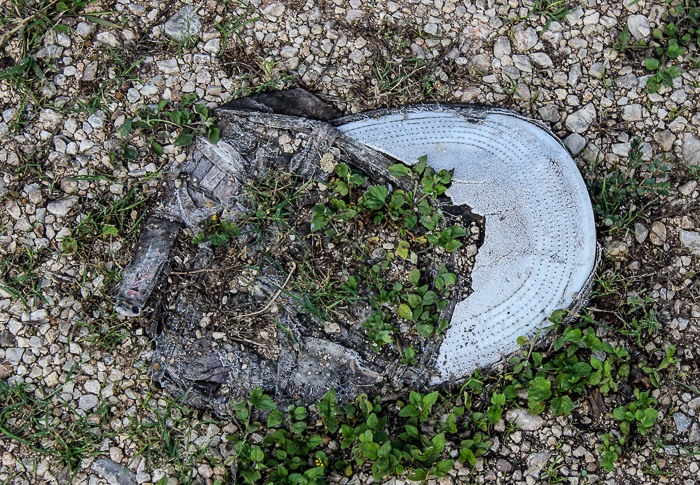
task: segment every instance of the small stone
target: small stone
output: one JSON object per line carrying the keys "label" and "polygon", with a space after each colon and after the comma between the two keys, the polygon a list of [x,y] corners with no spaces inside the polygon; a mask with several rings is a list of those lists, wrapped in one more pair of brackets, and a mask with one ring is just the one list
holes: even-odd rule
{"label": "small stone", "polygon": [[650,242],[657,246],[662,246],[665,241],[666,241],[667,233],[665,225],[659,221],[653,223],[649,236]]}
{"label": "small stone", "polygon": [[594,12],[593,14],[585,16],[583,19],[583,24],[586,25],[594,25],[598,23],[600,16],[599,12]]}
{"label": "small stone", "polygon": [[282,2],[273,2],[266,5],[265,7],[261,8],[261,12],[266,15],[268,15],[274,18],[279,18],[284,12],[286,8]]}
{"label": "small stone", "polygon": [[361,20],[365,14],[364,11],[357,9],[351,9],[347,11],[346,20],[346,22],[351,24],[352,23]]}
{"label": "small stone", "polygon": [[13,219],[18,220],[22,217],[22,213],[20,208],[16,201],[12,199],[5,200],[5,208],[7,212]]}
{"label": "small stone", "polygon": [[60,183],[60,187],[62,191],[69,194],[74,192],[77,190],[78,182],[75,180],[71,178],[63,178]]}
{"label": "small stone", "polygon": [[635,237],[639,244],[643,244],[647,237],[649,233],[649,230],[641,223],[637,222],[636,224],[635,222]]}
{"label": "small stone", "polygon": [[92,35],[95,29],[95,25],[93,23],[83,22],[79,22],[76,27],[76,32],[81,38],[85,39]]}
{"label": "small stone", "polygon": [[85,68],[82,78],[85,81],[91,81],[96,79],[98,65],[98,61],[91,61]]}
{"label": "small stone", "polygon": [[91,467],[97,473],[111,485],[138,485],[135,474],[124,466],[105,458],[99,458],[94,461]]}
{"label": "small stone", "polygon": [[217,38],[209,40],[203,47],[203,51],[211,53],[215,53],[219,52],[220,48],[220,39],[218,38]]}
{"label": "small stone", "polygon": [[537,66],[541,68],[548,68],[553,67],[553,63],[550,57],[546,53],[542,52],[537,52],[529,55],[532,62]]}
{"label": "small stone", "polygon": [[595,62],[597,63],[592,64],[589,70],[589,75],[594,78],[599,79],[602,77],[603,73],[605,70],[604,64],[601,62]]}
{"label": "small stone", "polygon": [[605,245],[603,252],[605,256],[613,260],[619,261],[625,259],[629,252],[629,248],[627,244],[623,241],[613,241]]}
{"label": "small stone", "polygon": [[528,470],[525,473],[526,476],[530,476],[534,478],[537,478],[542,469],[546,466],[548,459],[549,461],[550,454],[545,452],[543,453],[533,453],[528,456],[527,461]]}
{"label": "small stone", "polygon": [[516,49],[521,52],[525,52],[534,47],[537,43],[539,39],[536,32],[534,28],[530,27],[524,27],[525,24],[519,24],[514,30],[513,34]]}
{"label": "small stone", "polygon": [[435,23],[430,22],[425,24],[424,29],[425,32],[431,35],[437,35],[439,28],[437,24]]}
{"label": "small stone", "polygon": [[559,122],[561,118],[559,111],[556,105],[552,104],[538,108],[538,112],[541,119],[545,121],[549,121],[553,123]]}
{"label": "small stone", "polygon": [[577,133],[573,133],[564,139],[564,145],[568,148],[572,155],[578,155],[585,148],[586,142],[585,138]]}
{"label": "small stone", "polygon": [[639,104],[628,105],[624,106],[622,115],[622,119],[627,122],[640,121],[642,120],[642,106]]}
{"label": "small stone", "polygon": [[110,457],[111,460],[116,463],[120,463],[122,460],[124,455],[122,450],[118,447],[110,447],[109,451]]}
{"label": "small stone", "polygon": [[506,412],[506,419],[509,423],[515,421],[516,426],[525,431],[533,431],[542,427],[546,422],[539,416],[530,414],[526,410],[513,408]]}
{"label": "small stone", "polygon": [[196,10],[193,6],[185,6],[168,20],[165,24],[164,31],[166,35],[178,42],[194,37],[201,31],[201,22],[196,14]]}
{"label": "small stone", "polygon": [[484,54],[475,54],[469,61],[469,66],[475,66],[483,75],[491,70],[491,64],[488,59]]}
{"label": "small stone", "polygon": [[98,397],[93,394],[85,394],[80,397],[78,403],[78,408],[84,411],[88,411],[94,408],[98,405]]}
{"label": "small stone", "polygon": [[694,231],[690,231],[680,230],[680,240],[681,246],[687,248],[691,250],[691,254],[696,255],[700,255],[700,233]]}
{"label": "small stone", "polygon": [[673,413],[673,419],[675,423],[676,427],[679,432],[682,432],[689,428],[692,423],[691,419],[683,413],[679,412]]}
{"label": "small stone", "polygon": [[669,130],[664,130],[659,132],[655,132],[653,136],[654,139],[659,145],[663,151],[669,151],[673,148],[673,143],[677,137]]}
{"label": "small stone", "polygon": [[46,108],[48,109],[44,109],[40,112],[38,121],[41,126],[44,130],[50,131],[54,131],[62,123],[63,119],[63,115],[55,110]]}
{"label": "small stone", "polygon": [[135,88],[130,88],[127,93],[127,99],[130,103],[134,104],[140,100],[141,96],[140,92]]}
{"label": "small stone", "polygon": [[499,458],[496,463],[496,468],[500,471],[504,473],[509,473],[512,469],[512,464],[508,461],[502,458]]}
{"label": "small stone", "polygon": [[511,46],[509,38],[506,36],[499,36],[494,45],[494,57],[500,59],[506,56],[510,56],[511,52]]}
{"label": "small stone", "polygon": [[98,129],[102,128],[104,124],[104,120],[103,119],[100,115],[104,116],[104,113],[100,112],[97,112],[90,115],[87,120],[88,122],[92,127],[93,128]]}
{"label": "small stone", "polygon": [[696,443],[700,443],[700,427],[698,423],[694,423],[690,431],[689,436],[689,442],[694,444]]}
{"label": "small stone", "polygon": [[207,479],[213,476],[213,471],[211,467],[207,464],[203,464],[199,466],[197,470],[201,476]]}
{"label": "small stone", "polygon": [[298,48],[294,46],[286,46],[282,48],[280,52],[280,56],[286,59],[296,56],[297,52],[298,52]]}
{"label": "small stone", "polygon": [[109,31],[104,32],[97,33],[96,39],[98,42],[106,44],[112,47],[120,47],[121,43],[113,32]]}
{"label": "small stone", "polygon": [[580,22],[583,16],[583,10],[579,7],[568,13],[565,17],[567,21],[571,26],[575,25]]}
{"label": "small stone", "polygon": [[51,214],[57,217],[63,217],[68,214],[71,208],[78,202],[78,198],[74,196],[71,196],[49,202],[47,206],[47,211]]}
{"label": "small stone", "polygon": [[696,166],[700,164],[700,139],[689,133],[684,133],[683,138],[682,153],[685,160],[688,164]]}
{"label": "small stone", "polygon": [[178,67],[177,59],[166,59],[168,60],[157,61],[156,64],[159,70],[166,74],[172,74],[180,72],[179,65]]}
{"label": "small stone", "polygon": [[621,143],[613,144],[611,148],[612,148],[612,152],[617,155],[625,158],[629,156],[629,153],[631,149],[631,143],[627,142],[629,143]]}
{"label": "small stone", "polygon": [[595,107],[591,102],[583,108],[568,116],[566,123],[567,128],[574,133],[582,133],[586,131],[592,123],[596,122],[596,112]]}
{"label": "small stone", "polygon": [[10,364],[16,366],[21,362],[22,356],[25,350],[21,348],[8,348],[5,352],[5,360]]}
{"label": "small stone", "polygon": [[8,378],[12,375],[12,367],[8,364],[0,363],[0,380],[4,380]]}
{"label": "small stone", "polygon": [[679,187],[679,191],[682,195],[686,196],[690,196],[695,190],[697,186],[697,181],[693,180],[692,180]]}
{"label": "small stone", "polygon": [[651,30],[649,21],[645,15],[630,15],[627,20],[627,25],[630,33],[634,38],[636,40],[644,40],[651,34]]}
{"label": "small stone", "polygon": [[0,335],[0,347],[4,348],[11,347],[15,347],[17,344],[15,336],[7,330],[4,330]]}

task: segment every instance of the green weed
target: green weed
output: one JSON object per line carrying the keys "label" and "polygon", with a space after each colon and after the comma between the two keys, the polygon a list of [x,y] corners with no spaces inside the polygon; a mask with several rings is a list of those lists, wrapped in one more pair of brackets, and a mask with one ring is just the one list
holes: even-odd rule
{"label": "green weed", "polygon": [[245,44],[244,40],[239,31],[247,25],[258,20],[262,16],[251,17],[251,13],[255,12],[255,7],[247,3],[240,1],[239,3],[245,8],[244,12],[230,19],[222,24],[217,22],[215,25],[216,29],[220,32],[222,40],[220,54],[224,54],[228,48],[231,36],[234,35],[239,40],[240,44],[244,46]]}
{"label": "green weed", "polygon": [[[700,9],[696,0],[684,0],[674,3],[670,0],[665,0],[670,9],[666,12],[664,20],[668,22],[653,30],[653,39],[650,46],[653,50],[653,56],[645,59],[645,67],[654,74],[647,81],[647,90],[651,93],[657,93],[662,86],[671,87],[673,79],[681,74],[681,69],[675,62],[682,56],[686,55],[691,44],[700,47]],[[691,60],[691,64],[696,64],[697,60]]]}
{"label": "green weed", "polygon": [[83,459],[100,454],[100,445],[110,434],[103,431],[101,424],[94,424],[94,417],[101,417],[106,411],[106,407],[102,406],[92,413],[87,414],[80,412],[61,399],[60,394],[62,386],[51,392],[33,385],[21,383],[12,386],[5,381],[0,381],[0,400],[3,404],[0,408],[0,432],[8,438],[26,446],[39,455],[55,456],[73,477],[78,473]]}
{"label": "green weed", "polygon": [[[163,151],[162,144],[171,142],[171,130],[175,129],[179,134],[172,142],[174,146],[185,146],[191,144],[197,135],[207,136],[211,143],[217,143],[220,135],[219,128],[215,126],[215,122],[211,110],[203,104],[195,104],[196,94],[185,94],[181,101],[179,110],[163,110],[167,105],[167,101],[163,100],[153,107],[145,107],[137,110],[135,118],[126,119],[124,123],[119,129],[119,133],[124,140],[133,130],[142,130],[141,134],[146,137],[147,142],[155,153],[160,156]],[[125,145],[121,156],[128,160],[133,160],[138,156],[138,152],[135,148]]]}
{"label": "green weed", "polygon": [[625,436],[629,436],[635,427],[637,431],[642,435],[646,435],[654,425],[658,415],[658,411],[651,406],[657,403],[656,399],[649,397],[649,391],[642,392],[635,388],[634,393],[636,400],[628,405],[618,407],[613,412],[613,416],[620,422],[620,429]]}
{"label": "green weed", "polygon": [[602,176],[598,174],[599,170],[598,162],[594,163],[592,167],[586,170],[586,182],[592,199],[594,214],[601,219],[607,231],[617,232],[627,229],[640,215],[644,209],[651,205],[656,199],[647,202],[641,209],[633,207],[635,201],[642,197],[664,196],[669,195],[669,181],[663,181],[670,169],[659,160],[652,161],[646,167],[642,160],[641,140],[634,138],[631,144],[631,148],[626,170],[618,169]]}

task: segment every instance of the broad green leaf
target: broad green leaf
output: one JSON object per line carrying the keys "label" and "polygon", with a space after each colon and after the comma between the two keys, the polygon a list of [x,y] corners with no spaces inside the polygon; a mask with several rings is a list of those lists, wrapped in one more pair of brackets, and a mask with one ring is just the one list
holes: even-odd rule
{"label": "broad green leaf", "polygon": [[119,133],[122,138],[126,137],[131,131],[132,129],[132,119],[126,119],[125,121],[119,129]]}
{"label": "broad green leaf", "polygon": [[188,134],[183,134],[178,137],[174,142],[174,146],[184,146],[189,145],[193,142],[195,134],[191,133],[186,133]]}
{"label": "broad green leaf", "polygon": [[408,242],[404,241],[400,241],[396,250],[396,254],[399,256],[403,259],[407,259],[408,258],[410,246]]}
{"label": "broad green leaf", "polygon": [[653,58],[646,58],[644,62],[645,62],[645,67],[649,70],[657,70],[659,67],[659,62],[657,59]]}
{"label": "broad green leaf", "polygon": [[413,319],[413,313],[411,309],[408,305],[404,304],[400,304],[398,308],[398,313],[399,317],[411,320]]}
{"label": "broad green leaf", "polygon": [[220,129],[217,127],[211,126],[213,127],[209,127],[208,132],[208,137],[209,141],[213,144],[217,144],[220,138]]}
{"label": "broad green leaf", "polygon": [[388,193],[388,189],[384,186],[373,186],[368,189],[365,194],[364,201],[364,205],[370,209],[376,210],[381,208],[385,203]]}
{"label": "broad green leaf", "polygon": [[461,247],[463,244],[453,239],[454,240],[449,241],[444,247],[447,252],[452,252],[457,249]]}
{"label": "broad green leaf", "polygon": [[268,417],[267,424],[268,427],[273,427],[283,423],[284,421],[284,416],[282,412],[276,409],[272,411]]}
{"label": "broad green leaf", "polygon": [[119,232],[117,228],[113,225],[104,225],[102,228],[102,235],[103,237],[112,236],[118,236]]}
{"label": "broad green leaf", "polygon": [[251,460],[258,463],[263,461],[264,459],[264,454],[261,448],[257,446],[255,446],[251,451],[250,456]]}
{"label": "broad green leaf", "polygon": [[420,271],[417,269],[413,269],[409,274],[409,282],[416,286],[418,285],[420,278]]}
{"label": "broad green leaf", "polygon": [[396,164],[394,165],[389,167],[388,170],[390,174],[391,175],[395,177],[403,177],[408,175],[412,172],[409,168],[404,165],[400,164]]}

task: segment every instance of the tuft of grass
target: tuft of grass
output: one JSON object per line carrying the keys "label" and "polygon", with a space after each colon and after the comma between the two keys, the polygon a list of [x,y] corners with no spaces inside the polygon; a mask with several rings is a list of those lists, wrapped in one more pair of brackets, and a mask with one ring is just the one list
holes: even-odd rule
{"label": "tuft of grass", "polygon": [[[604,175],[599,174],[599,166],[598,159],[586,172],[586,181],[593,205],[594,214],[601,219],[606,230],[617,233],[628,229],[647,207],[656,202],[657,198],[652,199],[645,202],[639,202],[641,198],[649,199],[655,196],[664,196],[669,195],[667,175],[670,168],[657,159],[645,165],[642,160],[641,140],[635,138],[632,142],[626,170],[620,168]],[[641,208],[635,206],[635,202],[644,203]]]}
{"label": "tuft of grass", "polygon": [[18,38],[20,43],[21,59],[17,64],[0,72],[0,80],[6,79],[22,100],[14,122],[15,129],[19,128],[22,115],[28,102],[39,105],[41,97],[36,94],[37,87],[44,78],[47,69],[53,69],[47,62],[34,58],[32,53],[41,46],[46,34],[50,31],[70,33],[71,29],[61,21],[65,18],[75,18],[80,17],[88,21],[117,28],[121,27],[102,18],[114,12],[94,12],[87,15],[83,10],[94,0],[11,0],[0,4],[0,32],[4,32],[0,38],[0,50],[14,38]]}
{"label": "tuft of grass", "polygon": [[229,46],[232,36],[236,37],[242,46],[245,46],[245,42],[240,32],[245,26],[261,18],[263,16],[259,15],[254,17],[250,16],[256,11],[255,7],[243,1],[238,2],[244,8],[243,12],[231,18],[223,24],[217,22],[215,25],[216,29],[220,32],[221,36],[220,54],[224,54]]}
{"label": "tuft of grass", "polygon": [[[190,485],[196,475],[191,473],[207,454],[211,440],[196,440],[206,433],[206,427],[211,424],[222,425],[220,421],[209,419],[201,419],[200,412],[183,405],[179,397],[156,401],[154,394],[149,393],[135,405],[139,412],[126,414],[129,422],[123,433],[137,451],[130,459],[134,460],[141,456],[145,457],[150,468],[171,468],[174,472],[179,484]],[[216,464],[218,460],[209,454],[208,459],[210,463]]]}
{"label": "tuft of grass", "polygon": [[95,202],[87,214],[83,216],[71,232],[71,236],[62,240],[63,251],[68,254],[76,253],[82,255],[84,259],[89,261],[94,259],[93,255],[89,254],[94,243],[99,240],[106,240],[117,237],[124,238],[134,234],[145,215],[145,208],[143,204],[147,202],[148,198],[138,198],[136,193],[138,186],[134,185],[124,197],[117,198],[108,203],[103,201]]}
{"label": "tuft of grass", "polygon": [[[681,69],[676,62],[683,56],[692,51],[692,46],[700,47],[700,10],[697,0],[683,0],[674,3],[670,0],[666,0],[669,8],[664,17],[666,23],[653,31],[653,38],[650,44],[652,50],[652,57],[645,58],[645,67],[654,74],[647,81],[647,90],[651,93],[657,93],[662,86],[671,87],[673,79],[681,75]],[[691,64],[697,65],[699,59],[691,59]]]}
{"label": "tuft of grass", "polygon": [[87,414],[74,408],[60,397],[62,386],[51,392],[30,384],[20,383],[12,385],[0,380],[0,402],[4,403],[0,409],[0,432],[9,438],[27,447],[36,454],[55,456],[73,478],[78,472],[83,459],[101,454],[99,450],[102,441],[111,435],[105,432],[102,424],[94,424],[102,422],[108,407],[102,405],[94,412]]}
{"label": "tuft of grass", "polygon": [[530,4],[526,3],[525,6],[529,8],[528,14],[524,17],[519,17],[513,20],[522,20],[527,19],[533,16],[539,16],[541,15],[547,18],[546,22],[540,35],[543,35],[549,28],[552,22],[555,21],[560,22],[570,13],[578,7],[578,3],[570,0],[536,0]]}
{"label": "tuft of grass", "polygon": [[42,291],[43,280],[43,276],[39,271],[44,254],[43,250],[36,250],[28,246],[23,246],[19,251],[7,255],[0,260],[0,288],[14,297],[22,301],[23,305],[28,309],[36,304],[38,300],[46,301]]}

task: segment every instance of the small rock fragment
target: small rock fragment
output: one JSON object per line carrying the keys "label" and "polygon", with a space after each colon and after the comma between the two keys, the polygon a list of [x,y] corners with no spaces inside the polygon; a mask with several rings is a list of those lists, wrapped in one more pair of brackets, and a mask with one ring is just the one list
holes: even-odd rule
{"label": "small rock fragment", "polygon": [[649,21],[645,15],[630,15],[627,20],[627,23],[630,34],[634,37],[635,40],[642,40],[647,38],[651,34],[651,30]]}
{"label": "small rock fragment", "polygon": [[98,405],[98,396],[91,394],[85,394],[80,397],[78,401],[78,408],[84,411],[88,411],[94,408]]}
{"label": "small rock fragment", "polygon": [[527,459],[527,464],[528,468],[524,475],[535,478],[539,477],[539,474],[546,465],[548,460],[549,460],[550,454],[546,452],[541,453],[532,453]]}
{"label": "small rock fragment", "polygon": [[166,35],[178,42],[195,36],[201,31],[201,22],[196,14],[196,10],[193,6],[185,6],[168,20],[163,28]]}
{"label": "small rock fragment", "polygon": [[628,245],[623,241],[613,241],[606,245],[603,251],[604,255],[609,258],[615,260],[621,260],[625,259],[629,251]]}
{"label": "small rock fragment", "polygon": [[511,54],[511,47],[510,40],[505,36],[499,36],[494,45],[494,57],[500,59]]}
{"label": "small rock fragment", "polygon": [[542,427],[546,422],[539,416],[530,414],[526,410],[513,408],[506,412],[506,420],[510,422],[515,421],[516,426],[525,431],[533,431]]}
{"label": "small rock fragment", "polygon": [[544,68],[548,68],[553,67],[553,63],[550,57],[546,53],[542,52],[537,52],[529,55],[530,59],[537,67]]}
{"label": "small rock fragment", "polygon": [[624,106],[622,115],[622,119],[627,122],[640,121],[642,120],[642,108],[640,104],[633,104],[631,105]]}
{"label": "small rock fragment", "polygon": [[49,202],[47,206],[47,211],[57,217],[64,217],[77,202],[78,198],[74,196],[71,196]]}
{"label": "small rock fragment", "polygon": [[682,153],[684,158],[688,164],[698,166],[696,165],[700,165],[700,139],[689,133],[684,133],[683,138]]}
{"label": "small rock fragment", "polygon": [[666,240],[667,234],[666,228],[664,224],[658,221],[653,223],[649,236],[651,243],[655,245],[659,246],[663,245]]}
{"label": "small rock fragment", "polygon": [[509,473],[512,469],[512,464],[508,461],[502,458],[499,458],[496,463],[496,468],[500,471],[504,473]]}
{"label": "small rock fragment", "polygon": [[136,475],[124,466],[105,458],[98,458],[93,463],[91,468],[96,472],[111,485],[137,485]]}
{"label": "small rock fragment", "polygon": [[539,108],[538,112],[542,120],[551,122],[555,123],[559,121],[561,117],[558,109],[556,105],[551,104]]}
{"label": "small rock fragment", "polygon": [[564,141],[565,146],[568,148],[572,155],[578,155],[585,148],[586,144],[586,139],[577,133],[573,133],[567,137]]}
{"label": "small rock fragment", "polygon": [[649,230],[642,224],[638,222],[636,223],[635,224],[635,237],[639,244],[643,244],[647,237],[649,233]]}
{"label": "small rock fragment", "polygon": [[674,422],[678,431],[682,432],[689,428],[692,423],[691,419],[683,413],[679,412],[673,413]]}
{"label": "small rock fragment", "polygon": [[694,231],[690,231],[680,230],[680,238],[681,246],[687,248],[691,250],[691,254],[696,255],[700,255],[700,233]]}
{"label": "small rock fragment", "polygon": [[591,102],[583,108],[570,115],[566,121],[566,125],[569,130],[575,133],[582,133],[586,131],[592,123],[596,122],[596,112],[595,107]]}
{"label": "small rock fragment", "polygon": [[96,39],[98,42],[106,44],[112,47],[120,47],[121,43],[114,33],[110,31],[102,32],[97,34]]}
{"label": "small rock fragment", "polygon": [[659,132],[655,132],[653,136],[654,139],[659,145],[663,151],[670,151],[676,138],[674,134],[669,130],[664,130]]}
{"label": "small rock fragment", "polygon": [[530,27],[522,27],[526,24],[519,24],[519,26],[514,29],[514,36],[515,46],[517,50],[521,52],[525,52],[532,48],[536,45],[538,41],[538,37],[536,32],[534,28]]}
{"label": "small rock fragment", "polygon": [[690,431],[689,436],[689,442],[694,444],[695,443],[700,443],[700,427],[698,423],[694,423]]}

